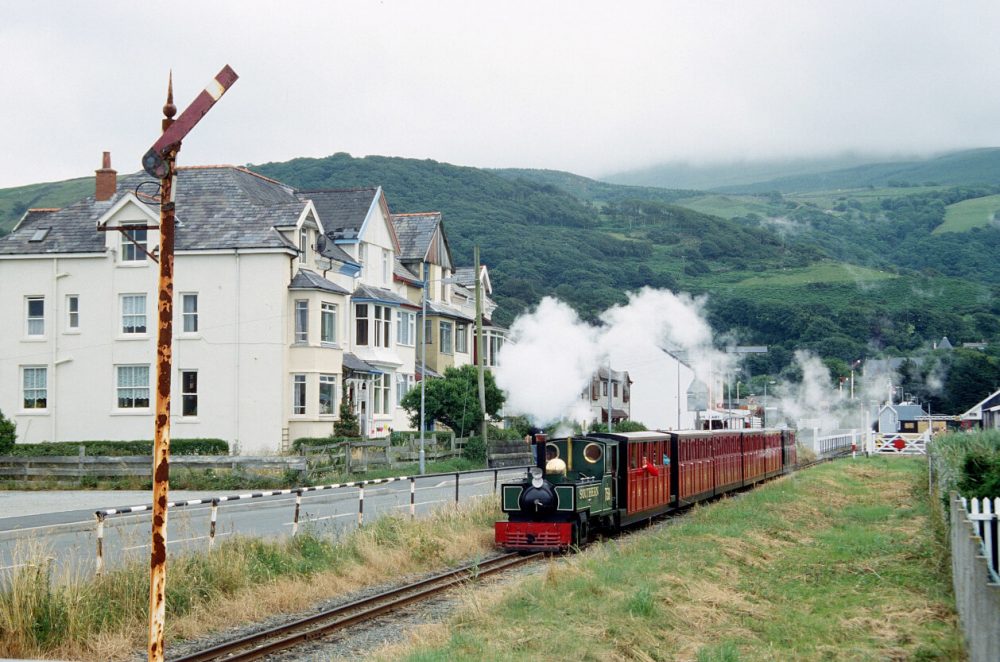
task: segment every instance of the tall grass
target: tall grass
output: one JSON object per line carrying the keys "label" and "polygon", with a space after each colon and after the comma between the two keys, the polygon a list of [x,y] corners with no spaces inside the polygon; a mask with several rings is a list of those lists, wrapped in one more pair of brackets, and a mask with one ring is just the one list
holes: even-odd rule
{"label": "tall grass", "polygon": [[[1000,478],[1000,430],[986,430],[974,432],[956,432],[937,437],[930,446],[929,455],[933,470],[937,478],[937,485],[943,499],[947,499],[950,492],[954,490],[967,497],[993,497],[1000,496],[996,483]],[[992,481],[990,476],[997,476]]]}
{"label": "tall grass", "polygon": [[[168,639],[192,636],[221,623],[212,612],[239,612],[242,602],[249,619],[286,607],[305,608],[311,599],[330,597],[315,588],[328,585],[334,592],[382,582],[401,573],[431,570],[488,552],[492,542],[490,526],[497,516],[494,500],[482,498],[461,509],[447,507],[428,519],[414,521],[400,517],[384,517],[339,539],[307,531],[292,539],[269,541],[240,538],[227,541],[209,553],[173,557],[169,560],[166,596]],[[52,657],[101,660],[121,659],[143,645],[148,617],[148,567],[144,562],[111,571],[99,578],[53,577],[43,550],[35,549],[18,552],[25,564],[0,578],[0,657]]]}

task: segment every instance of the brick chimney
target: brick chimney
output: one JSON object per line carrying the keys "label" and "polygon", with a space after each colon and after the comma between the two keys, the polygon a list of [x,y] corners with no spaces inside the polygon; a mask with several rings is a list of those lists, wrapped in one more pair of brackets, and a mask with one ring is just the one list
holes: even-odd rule
{"label": "brick chimney", "polygon": [[110,152],[103,152],[102,168],[95,171],[96,175],[95,198],[98,201],[106,201],[112,198],[116,190],[117,183],[116,179],[117,171],[111,168],[111,163]]}

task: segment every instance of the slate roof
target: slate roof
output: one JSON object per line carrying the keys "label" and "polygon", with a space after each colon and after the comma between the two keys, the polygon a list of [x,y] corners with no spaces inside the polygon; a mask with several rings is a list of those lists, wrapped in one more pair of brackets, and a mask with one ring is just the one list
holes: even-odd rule
{"label": "slate roof", "polygon": [[[175,249],[179,251],[245,248],[289,248],[291,244],[273,227],[294,224],[302,212],[303,202],[296,197],[291,187],[235,166],[180,167],[176,186],[177,224]],[[155,181],[143,172],[118,178],[116,194],[108,201],[96,201],[92,195],[57,211],[26,215],[15,231],[0,240],[0,255],[62,253],[104,253],[105,235],[97,230],[96,223],[127,192],[133,192],[142,184],[140,193],[154,191]],[[36,229],[46,226],[53,228],[42,242],[29,242]],[[147,204],[154,214],[159,215],[159,205],[151,199]]]}
{"label": "slate roof", "polygon": [[418,285],[422,284],[422,281],[420,277],[408,267],[400,262],[397,256],[394,261],[393,276]]}
{"label": "slate roof", "polygon": [[918,405],[907,404],[907,405],[898,404],[891,406],[896,410],[899,420],[904,421],[914,421],[921,417],[926,417],[927,413],[922,406]]}
{"label": "slate roof", "polygon": [[350,352],[345,352],[343,356],[342,364],[344,369],[350,370],[356,372],[374,373],[379,371]]}
{"label": "slate roof", "polygon": [[459,284],[469,289],[474,289],[476,280],[475,277],[475,266],[464,266],[462,267],[456,267],[453,272],[453,276]]}
{"label": "slate roof", "polygon": [[474,321],[475,318],[463,312],[456,308],[443,304],[439,302],[427,301],[427,308],[428,314],[430,314],[466,321]]}
{"label": "slate roof", "polygon": [[421,261],[425,258],[432,239],[441,221],[441,212],[427,212],[425,213],[403,214],[392,214],[391,219],[399,241],[400,249],[399,258],[405,261]]}
{"label": "slate roof", "polygon": [[335,239],[356,239],[361,228],[378,193],[378,187],[366,187],[364,188],[316,190],[301,190],[296,193],[300,200],[312,200],[322,221],[326,234]]}
{"label": "slate roof", "polygon": [[362,284],[358,286],[352,295],[354,300],[368,300],[391,305],[413,305],[409,300],[402,297],[387,289]]}
{"label": "slate roof", "polygon": [[315,289],[340,294],[348,295],[351,293],[346,289],[309,270],[304,269],[300,269],[289,285],[288,290],[311,290]]}

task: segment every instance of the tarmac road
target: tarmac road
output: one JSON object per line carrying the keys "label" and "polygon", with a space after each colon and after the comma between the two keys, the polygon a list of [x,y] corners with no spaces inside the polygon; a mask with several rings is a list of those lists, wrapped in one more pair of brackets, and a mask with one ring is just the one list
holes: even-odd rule
{"label": "tarmac road", "polygon": [[[150,492],[109,492],[85,491],[30,492],[0,492],[0,575],[41,559],[50,559],[56,577],[70,573],[87,576],[96,569],[96,510],[149,504]],[[274,538],[291,535],[296,497],[292,494],[220,503],[218,508],[216,542],[234,535]],[[311,530],[321,534],[341,534],[358,527],[359,489],[354,487],[303,493],[298,531]],[[127,561],[149,559],[151,516],[150,512],[106,516],[104,527],[104,566],[111,569]],[[211,506],[207,504],[170,509],[168,524],[168,553],[208,549]],[[364,487],[364,522],[369,522],[387,513],[408,514],[410,507],[410,484],[408,480]],[[418,518],[455,502],[455,475],[418,477],[415,484],[415,511]],[[494,473],[461,473],[459,484],[459,500],[493,495]],[[217,493],[176,491],[170,493],[170,501],[178,501],[223,496]],[[500,470],[498,484],[524,475],[524,468]]]}

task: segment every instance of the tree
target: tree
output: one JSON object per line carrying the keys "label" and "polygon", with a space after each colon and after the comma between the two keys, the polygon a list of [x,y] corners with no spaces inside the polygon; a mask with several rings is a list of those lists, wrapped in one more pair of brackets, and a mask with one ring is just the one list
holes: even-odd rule
{"label": "tree", "polygon": [[350,399],[343,396],[339,409],[339,420],[335,421],[334,426],[334,437],[360,437],[360,432],[358,418],[354,410]]}
{"label": "tree", "polygon": [[7,419],[0,410],[0,454],[6,454],[12,449],[16,441],[16,426],[15,422]]}
{"label": "tree", "polygon": [[[459,436],[466,436],[468,432],[478,429],[482,421],[478,396],[478,375],[476,366],[469,365],[458,368],[447,368],[442,378],[429,379],[424,386],[425,392],[425,418],[429,421],[438,421],[450,428]],[[487,415],[495,420],[504,402],[504,397],[490,372],[485,372],[485,378]],[[410,413],[410,422],[414,427],[419,428],[420,420],[420,389],[414,388],[407,393],[400,405]]]}

